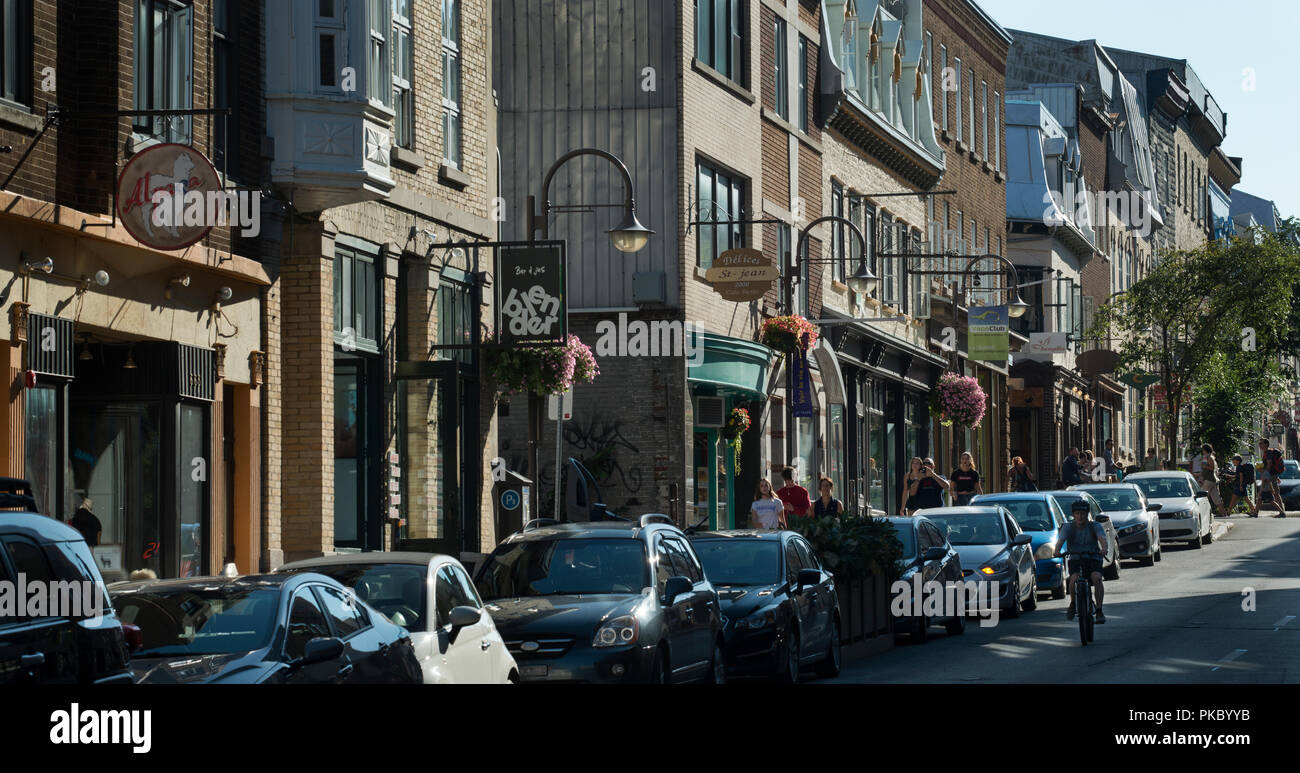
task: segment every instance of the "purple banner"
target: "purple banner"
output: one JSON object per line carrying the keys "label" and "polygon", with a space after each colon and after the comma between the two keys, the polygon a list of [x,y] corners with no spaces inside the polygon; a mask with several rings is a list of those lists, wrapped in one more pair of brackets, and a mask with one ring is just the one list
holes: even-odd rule
{"label": "purple banner", "polygon": [[792,418],[813,418],[813,397],[810,371],[805,351],[799,350],[789,354],[787,389],[792,408]]}

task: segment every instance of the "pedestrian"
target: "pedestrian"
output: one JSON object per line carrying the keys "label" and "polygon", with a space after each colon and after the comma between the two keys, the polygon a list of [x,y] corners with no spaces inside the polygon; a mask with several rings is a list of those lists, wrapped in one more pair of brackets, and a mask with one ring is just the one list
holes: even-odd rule
{"label": "pedestrian", "polygon": [[1103,457],[1105,464],[1105,472],[1107,476],[1114,475],[1118,475],[1120,471],[1115,462],[1114,456],[1115,442],[1113,439],[1106,439],[1104,446]]}
{"label": "pedestrian", "polygon": [[1159,471],[1162,466],[1157,454],[1157,449],[1153,447],[1147,449],[1147,455],[1142,465],[1142,471]]}
{"label": "pedestrian", "polygon": [[1282,411],[1279,415],[1285,428],[1285,436],[1288,455],[1290,459],[1300,460],[1300,436],[1289,412]]}
{"label": "pedestrian", "polygon": [[764,476],[757,483],[753,502],[750,513],[750,522],[751,528],[767,530],[773,530],[784,527],[785,516],[783,503],[773,490],[770,481]]}
{"label": "pedestrian", "polygon": [[1277,507],[1278,513],[1275,517],[1285,518],[1285,507],[1278,486],[1278,481],[1285,468],[1282,451],[1276,449],[1272,449],[1268,438],[1260,438],[1259,447],[1263,461],[1262,469],[1259,477],[1261,486],[1256,505],[1256,514],[1263,501],[1266,493]]}
{"label": "pedestrian", "polygon": [[951,489],[951,485],[949,481],[934,471],[935,464],[933,459],[926,457],[922,463],[920,479],[913,483],[908,494],[908,503],[915,503],[914,512],[930,508],[943,508],[943,493]]}
{"label": "pedestrian", "polygon": [[1071,447],[1061,466],[1061,480],[1066,486],[1079,484],[1083,482],[1079,456],[1079,449],[1076,447]]}
{"label": "pedestrian", "polygon": [[1015,492],[1031,492],[1038,491],[1036,479],[1022,457],[1018,456],[1012,458],[1012,467],[1010,471],[1010,479],[1009,490]]}
{"label": "pedestrian", "polygon": [[951,474],[953,506],[966,506],[976,494],[983,494],[981,476],[974,466],[973,457],[970,452],[962,452],[959,461],[959,468]]}
{"label": "pedestrian", "polygon": [[81,533],[89,547],[93,548],[99,545],[100,538],[102,534],[102,523],[92,512],[93,501],[89,498],[83,498],[81,505],[69,519],[68,524]]}
{"label": "pedestrian", "polygon": [[157,580],[157,575],[152,569],[146,568],[131,571],[128,579],[133,582],[151,580]]}
{"label": "pedestrian", "polygon": [[844,517],[844,507],[841,501],[833,497],[833,483],[828,477],[822,477],[819,481],[819,496],[813,505],[813,515],[818,518],[829,516]]}
{"label": "pedestrian", "polygon": [[1189,453],[1190,467],[1190,471],[1193,477],[1199,482],[1202,480],[1203,450],[1199,447],[1194,446]]}
{"label": "pedestrian", "polygon": [[1222,517],[1227,517],[1228,513],[1224,508],[1220,487],[1220,477],[1218,467],[1211,444],[1207,443],[1201,446],[1201,474],[1198,479],[1201,483],[1201,488],[1209,492],[1209,497],[1214,507],[1218,509]]}
{"label": "pedestrian", "polygon": [[1229,514],[1235,511],[1237,503],[1243,500],[1251,511],[1251,517],[1258,517],[1258,511],[1251,495],[1251,491],[1255,478],[1255,469],[1253,465],[1244,463],[1243,458],[1239,455],[1234,455],[1233,460],[1235,467],[1233,478],[1233,492],[1228,509]]}
{"label": "pedestrian", "polygon": [[782,474],[784,486],[776,492],[778,496],[784,503],[784,508],[782,528],[785,528],[791,515],[802,517],[806,516],[811,506],[811,499],[809,493],[804,487],[793,482],[794,470],[788,466],[783,469]]}
{"label": "pedestrian", "polygon": [[1080,456],[1080,474],[1084,481],[1092,481],[1097,480],[1097,471],[1101,462],[1095,459],[1093,452],[1090,450],[1083,450]]}
{"label": "pedestrian", "polygon": [[915,512],[915,508],[909,509],[908,507],[911,497],[911,492],[915,484],[923,478],[923,460],[919,457],[913,457],[910,463],[909,470],[904,479],[902,499],[900,505],[900,515],[905,516],[912,516]]}

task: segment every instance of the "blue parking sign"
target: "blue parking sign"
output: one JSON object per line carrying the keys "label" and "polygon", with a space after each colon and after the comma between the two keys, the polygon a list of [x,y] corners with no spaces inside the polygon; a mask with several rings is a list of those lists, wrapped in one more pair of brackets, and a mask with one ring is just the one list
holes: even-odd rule
{"label": "blue parking sign", "polygon": [[514,490],[507,490],[502,493],[500,501],[503,509],[509,511],[518,508],[520,504],[520,497],[518,492]]}

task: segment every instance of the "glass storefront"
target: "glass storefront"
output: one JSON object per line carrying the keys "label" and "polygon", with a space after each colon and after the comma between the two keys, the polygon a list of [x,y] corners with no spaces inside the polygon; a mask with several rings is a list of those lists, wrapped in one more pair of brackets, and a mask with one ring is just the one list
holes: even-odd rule
{"label": "glass storefront", "polygon": [[846,488],[846,481],[844,465],[844,457],[846,449],[845,433],[844,406],[831,403],[828,410],[828,420],[829,456],[826,473],[833,483],[834,495],[842,501],[848,509],[856,509],[855,504],[849,498]]}
{"label": "glass storefront", "polygon": [[65,387],[62,383],[52,386],[36,386],[25,391],[25,475],[32,488],[38,512],[65,520],[79,503],[70,503],[71,498],[65,490],[71,482],[67,467],[66,446]]}

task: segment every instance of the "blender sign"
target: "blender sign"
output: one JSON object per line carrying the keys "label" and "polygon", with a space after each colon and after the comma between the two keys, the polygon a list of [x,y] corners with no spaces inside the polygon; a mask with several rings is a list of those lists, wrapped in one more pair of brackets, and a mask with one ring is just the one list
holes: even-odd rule
{"label": "blender sign", "polygon": [[211,162],[201,152],[188,145],[167,143],[153,146],[135,155],[122,171],[118,181],[116,210],[119,218],[129,233],[141,243],[159,250],[181,250],[203,239],[213,227],[236,226],[246,238],[260,234],[260,191],[226,189]]}

